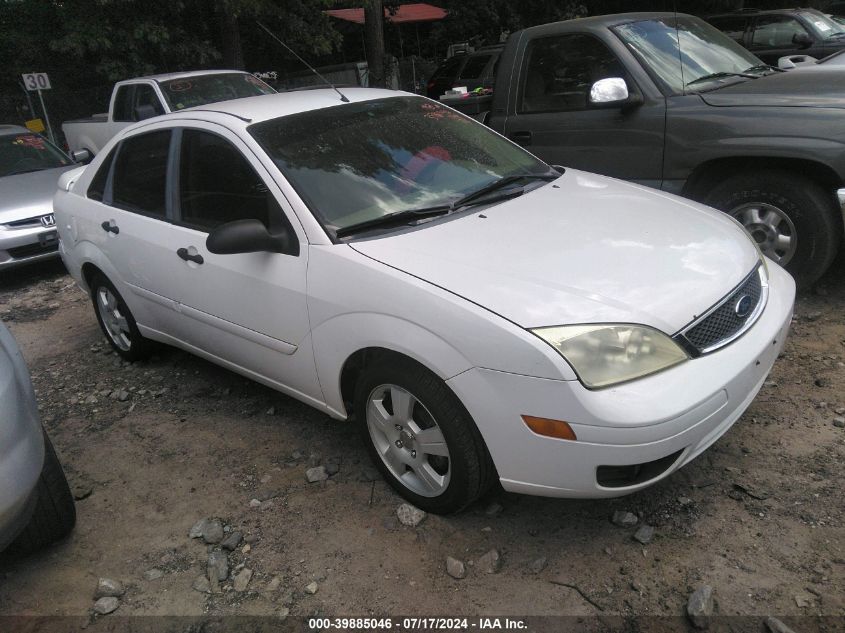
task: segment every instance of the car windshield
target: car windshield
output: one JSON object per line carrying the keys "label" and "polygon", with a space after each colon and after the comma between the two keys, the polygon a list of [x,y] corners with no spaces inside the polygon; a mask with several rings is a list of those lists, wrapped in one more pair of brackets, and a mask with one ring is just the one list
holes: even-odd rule
{"label": "car windshield", "polygon": [[221,101],[274,93],[275,90],[253,75],[246,73],[221,73],[215,74],[194,76],[164,81],[159,81],[159,85],[171,111],[175,111]]}
{"label": "car windshield", "polygon": [[71,161],[57,148],[44,138],[36,134],[27,133],[0,136],[0,177],[10,176],[18,174],[56,168],[69,165]]}
{"label": "car windshield", "polygon": [[837,22],[821,12],[813,11],[806,11],[801,14],[813,24],[820,34],[826,38],[838,38],[845,35],[845,26]]}
{"label": "car windshield", "polygon": [[640,58],[647,67],[675,94],[684,94],[690,84],[696,83],[695,90],[714,88],[714,83],[731,77],[742,76],[752,70],[756,72],[765,67],[762,61],[712,26],[697,18],[681,16],[647,20],[621,25],[614,29],[617,34]]}
{"label": "car windshield", "polygon": [[254,124],[248,129],[324,225],[334,231],[399,212],[447,205],[500,179],[522,175],[549,174],[548,166],[482,125],[438,103],[418,97],[392,97],[309,111]]}

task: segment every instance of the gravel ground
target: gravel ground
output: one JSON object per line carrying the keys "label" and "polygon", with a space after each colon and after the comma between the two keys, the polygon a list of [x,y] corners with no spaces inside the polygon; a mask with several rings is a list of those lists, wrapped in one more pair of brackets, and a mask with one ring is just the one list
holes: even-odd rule
{"label": "gravel ground", "polygon": [[[402,525],[396,515],[402,500],[382,482],[372,467],[352,425],[336,422],[300,403],[181,351],[165,348],[149,362],[127,364],[113,354],[99,331],[89,300],[56,263],[0,276],[0,315],[18,339],[32,372],[44,423],[55,444],[77,499],[78,523],[73,535],[49,550],[22,560],[0,560],[0,615],[77,616],[92,624],[131,615],[226,616],[405,615],[569,615],[595,622],[588,616],[684,616],[690,594],[704,585],[712,587],[716,616],[778,616],[800,631],[845,630],[845,430],[834,423],[845,414],[845,263],[841,258],[815,291],[799,298],[791,336],[764,389],[732,430],[692,464],[650,489],[626,498],[597,501],[550,500],[496,492],[456,517],[427,516],[416,526]],[[119,605],[112,615],[94,615],[95,593],[100,577],[120,582],[123,593],[97,602],[100,611]],[[190,538],[192,527],[203,518],[219,519],[206,537]],[[208,557],[229,568],[225,579],[208,580]],[[323,465],[329,478],[308,484],[306,470]],[[238,543],[231,552],[218,544],[221,525],[223,538]],[[693,626],[680,618],[665,630]],[[629,513],[627,527],[611,522]],[[758,618],[749,630],[765,630]]]}

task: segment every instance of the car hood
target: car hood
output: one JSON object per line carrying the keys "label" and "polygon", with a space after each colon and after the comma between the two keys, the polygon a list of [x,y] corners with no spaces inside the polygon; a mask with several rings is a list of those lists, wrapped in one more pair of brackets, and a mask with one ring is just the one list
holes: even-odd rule
{"label": "car hood", "polygon": [[834,70],[821,70],[810,73],[792,71],[772,74],[758,79],[743,81],[714,91],[700,93],[701,98],[710,106],[795,107],[812,107],[845,108],[845,73]]}
{"label": "car hood", "polygon": [[10,176],[0,177],[0,224],[52,213],[52,200],[57,188],[58,180],[62,173],[78,167],[78,165],[72,164],[67,166]]}
{"label": "car hood", "polygon": [[628,322],[648,325],[673,334],[721,299],[754,268],[759,255],[739,225],[717,211],[660,191],[569,169],[560,179],[522,196],[461,217],[443,218],[401,233],[353,242],[351,246],[362,254],[455,293],[526,328],[577,323]]}

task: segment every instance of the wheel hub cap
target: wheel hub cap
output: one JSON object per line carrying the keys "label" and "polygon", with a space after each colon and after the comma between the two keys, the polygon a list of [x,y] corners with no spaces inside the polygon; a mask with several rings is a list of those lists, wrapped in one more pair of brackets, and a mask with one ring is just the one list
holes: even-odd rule
{"label": "wheel hub cap", "polygon": [[97,291],[97,307],[105,330],[111,341],[120,349],[128,352],[131,346],[130,331],[126,317],[122,314],[116,297],[108,288],[100,286]]}
{"label": "wheel hub cap", "polygon": [[754,202],[741,205],[732,209],[729,213],[742,224],[763,253],[768,257],[782,266],[788,264],[793,257],[797,248],[797,233],[793,222],[783,210],[771,204]]}

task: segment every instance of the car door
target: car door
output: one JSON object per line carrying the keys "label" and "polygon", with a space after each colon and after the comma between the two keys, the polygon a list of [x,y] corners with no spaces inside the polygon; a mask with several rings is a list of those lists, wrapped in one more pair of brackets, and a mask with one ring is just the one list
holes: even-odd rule
{"label": "car door", "polygon": [[[823,43],[818,40],[796,17],[780,14],[755,16],[749,35],[749,50],[756,55],[766,63],[776,66],[780,57],[799,54],[813,56],[819,58],[825,56]],[[807,38],[814,43],[809,46],[802,47],[799,43],[802,38]]]}
{"label": "car door", "polygon": [[[220,126],[199,124],[181,129],[180,151],[176,170],[178,183],[174,195],[177,239],[170,256],[183,258],[179,262],[180,311],[192,322],[188,342],[200,350],[274,384],[321,402],[322,398],[314,364],[306,300],[307,244],[304,233],[280,190],[250,149],[233,134]],[[212,253],[205,246],[210,232],[225,223],[245,219],[259,220],[271,233],[289,232],[297,246],[291,254],[256,252],[220,255]]]}
{"label": "car door", "polygon": [[178,340],[184,339],[186,329],[177,309],[178,283],[176,276],[181,262],[174,254],[176,243],[170,216],[170,184],[168,175],[173,133],[171,129],[158,129],[128,137],[120,143],[102,165],[88,189],[87,197],[94,202],[85,218],[78,219],[88,225],[79,233],[90,236],[120,276],[114,280],[140,326],[152,329]]}
{"label": "car door", "polygon": [[[626,63],[600,39],[588,33],[566,33],[536,38],[528,43],[514,96],[509,104],[504,130],[507,136],[550,164],[567,166],[634,181],[657,187],[661,181],[666,109],[665,98],[655,90],[647,93],[641,90],[630,71],[632,60]],[[591,87],[597,80],[614,77],[625,79],[629,92],[641,95],[644,102],[634,107],[594,107],[589,100]]]}

